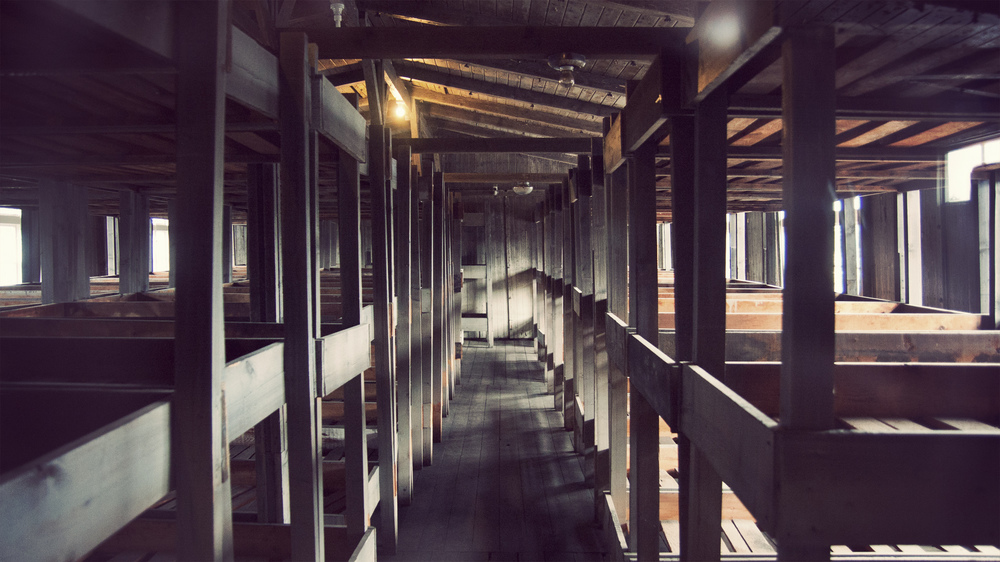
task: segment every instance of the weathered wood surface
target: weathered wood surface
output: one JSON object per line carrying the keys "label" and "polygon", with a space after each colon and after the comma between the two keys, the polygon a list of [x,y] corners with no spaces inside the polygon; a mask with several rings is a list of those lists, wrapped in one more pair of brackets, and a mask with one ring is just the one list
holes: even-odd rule
{"label": "weathered wood surface", "polygon": [[[978,330],[983,324],[983,315],[963,313],[889,313],[879,314],[843,313],[835,316],[835,330],[840,331],[889,331]],[[725,314],[726,330],[781,330],[783,315],[780,313],[739,313]],[[659,328],[669,330],[674,328],[674,315],[670,313],[659,313]]]}
{"label": "weathered wood surface", "polygon": [[[176,522],[169,520],[138,518],[101,545],[100,551],[116,554],[126,551],[133,551],[171,553],[175,552]],[[292,544],[291,525],[250,523],[233,523],[233,553],[238,557],[265,557],[269,559],[290,559]],[[365,535],[349,533],[344,527],[325,526],[322,530],[327,547],[325,561],[347,561],[362,543]]]}
{"label": "weathered wood surface", "polygon": [[[846,361],[913,362],[1000,363],[1000,332],[982,330],[972,331],[958,330],[950,331],[898,331],[884,332],[862,331],[839,331],[835,333],[835,361]],[[726,361],[781,361],[781,331],[735,330],[727,332]],[[661,331],[659,346],[668,356],[675,357],[673,331]]]}
{"label": "weathered wood surface", "polygon": [[[0,479],[0,515],[5,523],[0,549],[0,559],[13,561],[26,559],[43,560],[74,559],[91,550],[171,490],[170,402],[156,401],[124,415],[113,406],[104,412],[107,418],[104,422],[81,427],[79,419],[75,421],[78,438],[32,458],[29,463],[14,471],[5,468]],[[19,443],[24,445],[23,432],[41,433],[39,426],[25,427],[30,412],[9,403],[3,405],[4,417],[26,414],[21,420],[4,419],[4,456],[19,458],[14,453]],[[42,426],[49,425],[60,416],[49,416],[48,421],[36,418]],[[43,406],[51,400],[47,397],[38,403],[37,417],[43,412]],[[49,432],[65,434],[65,428],[52,427]],[[4,398],[15,399],[6,392]]]}
{"label": "weathered wood surface", "polygon": [[[857,363],[837,363],[834,367],[834,413],[838,416],[861,416],[919,418],[934,416],[953,416],[992,420],[1000,419],[1000,364],[967,364]],[[768,415],[776,416],[778,412],[778,363],[726,363],[727,386]]]}

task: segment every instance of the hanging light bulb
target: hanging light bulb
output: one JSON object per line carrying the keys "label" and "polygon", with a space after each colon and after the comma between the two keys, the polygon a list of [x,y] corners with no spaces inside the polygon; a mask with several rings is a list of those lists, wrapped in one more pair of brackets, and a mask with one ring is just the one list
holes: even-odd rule
{"label": "hanging light bulb", "polygon": [[396,117],[401,119],[406,116],[406,107],[402,102],[398,100],[394,102],[394,113]]}
{"label": "hanging light bulb", "polygon": [[521,195],[526,195],[532,192],[533,186],[528,182],[523,182],[525,183],[513,186],[513,190],[516,194]]}
{"label": "hanging light bulb", "polygon": [[584,67],[586,63],[586,58],[584,55],[572,53],[561,53],[548,57],[548,63],[552,69],[559,71],[559,84],[568,88],[573,86],[575,83],[574,71]]}

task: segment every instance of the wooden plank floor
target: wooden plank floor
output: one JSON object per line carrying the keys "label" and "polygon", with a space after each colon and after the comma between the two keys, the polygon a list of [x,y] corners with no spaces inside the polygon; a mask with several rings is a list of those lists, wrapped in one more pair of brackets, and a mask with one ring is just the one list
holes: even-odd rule
{"label": "wooden plank floor", "polygon": [[554,410],[551,395],[546,394],[542,368],[536,360],[530,341],[497,341],[492,349],[481,342],[467,341],[463,348],[462,377],[443,427],[442,443],[435,445],[433,465],[416,472],[413,503],[399,510],[400,539],[396,556],[379,555],[380,560],[540,561],[545,560],[589,561],[606,559],[593,518],[593,491],[586,484],[582,457],[572,451],[572,433],[564,431],[561,415]]}

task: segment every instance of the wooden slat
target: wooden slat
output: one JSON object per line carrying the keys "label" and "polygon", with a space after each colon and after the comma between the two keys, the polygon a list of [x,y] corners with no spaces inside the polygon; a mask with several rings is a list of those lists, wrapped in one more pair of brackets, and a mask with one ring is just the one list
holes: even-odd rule
{"label": "wooden slat", "polygon": [[493,138],[432,138],[398,139],[397,144],[402,145],[409,145],[414,153],[433,153],[437,154],[452,153],[525,153],[539,152],[574,153],[590,153],[591,138],[579,138],[573,137],[553,138],[495,137]]}
{"label": "wooden slat", "polygon": [[[0,516],[5,521],[4,540],[0,542],[0,560],[31,559],[71,559],[91,550],[171,490],[171,459],[170,432],[171,407],[170,402],[155,402],[33,462],[21,471],[5,474],[0,485]],[[93,516],[78,517],[82,511]]]}
{"label": "wooden slat", "polygon": [[631,386],[645,396],[659,416],[665,420],[670,427],[676,427],[679,414],[679,380],[680,376],[679,365],[639,335],[628,335],[627,340],[628,350],[629,378]]}
{"label": "wooden slat", "polygon": [[753,406],[699,367],[684,365],[682,372],[682,405],[680,425],[695,446],[699,447],[710,460],[724,481],[729,484],[760,523],[767,529],[774,523],[773,501],[775,436],[776,424]]}
{"label": "wooden slat", "polygon": [[323,385],[323,394],[325,395],[342,386],[371,366],[369,327],[366,323],[336,332],[322,338],[322,342],[324,358],[322,369]]}
{"label": "wooden slat", "polygon": [[969,434],[938,432],[914,433],[833,432],[779,432],[776,436],[776,462],[782,475],[782,486],[803,498],[812,509],[800,512],[800,517],[788,523],[787,532],[809,532],[828,544],[972,544],[994,541],[1000,520],[1000,481],[993,477],[1000,469],[1000,435]]}
{"label": "wooden slat", "polygon": [[[233,523],[233,554],[242,558],[260,557],[268,559],[291,559],[292,537],[292,525],[249,523]],[[136,550],[174,553],[177,529],[176,521],[138,518],[101,546],[100,552],[120,552],[126,550]],[[350,533],[343,527],[325,526],[322,530],[325,542],[329,547],[325,560],[330,561],[346,560],[362,543],[363,535]]]}
{"label": "wooden slat", "polygon": [[278,59],[240,29],[234,27],[232,31],[231,66],[226,78],[226,94],[241,104],[272,119],[276,119],[279,113],[278,100]]}
{"label": "wooden slat", "polygon": [[[977,330],[983,322],[983,316],[977,314],[959,313],[910,313],[868,314],[847,313],[835,315],[835,331],[923,331],[946,330]],[[726,313],[726,330],[777,330],[781,328],[783,315],[778,313]],[[659,329],[674,329],[674,315],[669,313],[660,313],[659,318]]]}
{"label": "wooden slat", "polygon": [[241,435],[285,403],[284,360],[284,343],[277,342],[227,364],[223,374],[223,383],[226,390],[225,399],[227,418],[227,427],[233,436]]}
{"label": "wooden slat", "polygon": [[367,162],[366,122],[364,118],[342,94],[327,79],[319,78],[313,84],[312,98],[313,103],[312,124],[317,131],[359,162]]}

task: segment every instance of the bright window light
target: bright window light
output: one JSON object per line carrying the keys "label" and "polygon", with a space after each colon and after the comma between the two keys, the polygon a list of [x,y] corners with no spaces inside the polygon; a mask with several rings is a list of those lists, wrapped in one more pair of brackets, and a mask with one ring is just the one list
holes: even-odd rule
{"label": "bright window light", "polygon": [[945,169],[946,176],[945,191],[945,202],[956,202],[969,201],[971,197],[971,174],[974,168],[981,165],[1000,162],[1000,139],[995,139],[951,151],[947,154]]}
{"label": "bright window light", "polygon": [[16,285],[21,282],[21,266],[22,254],[20,230],[21,213],[20,209],[0,208],[0,286]]}

